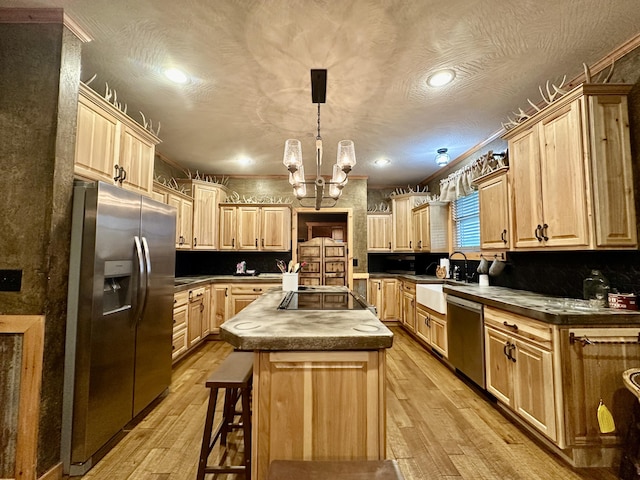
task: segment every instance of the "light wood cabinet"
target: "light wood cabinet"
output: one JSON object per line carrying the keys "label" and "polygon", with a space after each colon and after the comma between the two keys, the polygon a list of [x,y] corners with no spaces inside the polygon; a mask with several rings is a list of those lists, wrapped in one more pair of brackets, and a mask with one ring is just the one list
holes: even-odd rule
{"label": "light wood cabinet", "polygon": [[191,249],[192,245],[192,232],[193,210],[193,201],[191,198],[177,192],[170,192],[167,197],[167,203],[177,208],[176,223],[176,249]]}
{"label": "light wood cabinet", "polygon": [[431,202],[412,209],[413,248],[417,252],[449,252],[448,234],[449,204],[442,202]]}
{"label": "light wood cabinet", "polygon": [[77,177],[89,180],[99,180],[150,196],[153,188],[153,174],[155,147],[160,141],[157,137],[145,129],[83,84],[80,84],[78,104],[75,161],[74,172]]}
{"label": "light wood cabinet", "polygon": [[416,284],[405,280],[401,282],[401,322],[403,326],[411,332],[415,332],[416,328]]}
{"label": "light wood cabinet", "polygon": [[201,287],[190,290],[188,294],[189,301],[188,306],[187,329],[187,347],[190,348],[196,345],[203,337],[202,327],[206,317],[205,294],[205,287]]}
{"label": "light wood cabinet", "polygon": [[392,228],[392,213],[382,213],[378,214],[367,214],[367,250],[370,252],[390,252],[392,249],[392,242],[391,238]]}
{"label": "light wood cabinet", "polygon": [[265,478],[270,462],[275,459],[306,460],[376,460],[386,458],[385,407],[385,351],[256,352],[254,362],[254,392],[259,392],[253,404],[253,429],[256,448],[252,468],[252,478]]}
{"label": "light wood cabinet", "polygon": [[220,227],[219,246],[220,250],[267,251],[286,251],[291,249],[291,210],[289,206],[275,205],[220,205]]}
{"label": "light wood cabinet", "polygon": [[212,289],[211,285],[204,286],[203,307],[203,314],[201,318],[202,323],[201,324],[201,338],[204,339],[208,336],[211,331],[211,327],[212,305]]}
{"label": "light wood cabinet", "polygon": [[211,333],[218,334],[221,326],[228,318],[229,306],[229,285],[225,284],[217,284],[215,283],[211,285],[211,320],[210,329]]}
{"label": "light wood cabinet", "polygon": [[558,424],[556,406],[556,393],[553,363],[553,330],[551,325],[518,315],[485,306],[484,312],[485,330],[485,353],[487,390],[532,426],[554,442],[558,440]]}
{"label": "light wood cabinet", "polygon": [[377,313],[380,320],[385,321],[390,321],[399,320],[399,302],[400,292],[398,279],[392,278],[370,279],[368,285],[368,302],[376,307]]}
{"label": "light wood cabinet", "polygon": [[418,194],[405,194],[392,197],[392,250],[395,252],[413,252],[414,248],[412,217],[412,209],[420,204],[425,202],[428,198],[427,196]]}
{"label": "light wood cabinet", "polygon": [[178,180],[179,185],[184,188],[185,194],[192,198],[193,205],[192,220],[192,244],[191,248],[194,250],[213,250],[217,249],[218,243],[218,231],[219,227],[218,214],[218,207],[220,200],[226,196],[226,189],[221,185],[204,181],[189,179]]}
{"label": "light wood cabinet", "polygon": [[415,332],[419,339],[446,358],[448,355],[447,330],[446,315],[440,313],[430,309],[418,303],[415,310],[416,320],[416,325]]}
{"label": "light wood cabinet", "polygon": [[232,284],[230,288],[229,318],[237,314],[244,308],[264,293],[268,289],[280,286],[280,283],[267,284],[263,283],[255,284],[244,283],[240,284]]}
{"label": "light wood cabinet", "polygon": [[188,292],[186,291],[174,293],[173,320],[172,360],[175,361],[181,357],[188,350],[187,339],[187,328],[188,306]]}
{"label": "light wood cabinet", "polygon": [[636,248],[637,242],[629,134],[627,96],[631,86],[607,84],[591,85],[587,84],[579,86],[520,125],[512,129],[503,137],[509,140],[513,247],[517,249],[550,248],[561,249]]}
{"label": "light wood cabinet", "polygon": [[500,249],[507,250],[511,247],[510,238],[511,233],[510,222],[508,167],[504,167],[475,180],[478,187],[479,210],[480,220],[480,245],[482,250]]}

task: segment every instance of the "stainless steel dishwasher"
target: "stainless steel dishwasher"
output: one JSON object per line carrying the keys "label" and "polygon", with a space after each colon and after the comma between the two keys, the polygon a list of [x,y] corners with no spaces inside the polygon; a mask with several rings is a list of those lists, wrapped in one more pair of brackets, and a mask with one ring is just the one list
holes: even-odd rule
{"label": "stainless steel dishwasher", "polygon": [[484,337],[483,320],[483,305],[478,303],[448,294],[447,301],[448,361],[459,371],[483,389],[486,387],[485,376]]}

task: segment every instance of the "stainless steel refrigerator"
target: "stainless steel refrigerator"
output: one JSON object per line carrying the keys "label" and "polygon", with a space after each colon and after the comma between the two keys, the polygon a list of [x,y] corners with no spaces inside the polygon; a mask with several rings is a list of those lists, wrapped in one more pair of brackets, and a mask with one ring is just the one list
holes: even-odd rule
{"label": "stainless steel refrigerator", "polygon": [[175,208],[112,185],[97,183],[77,183],[74,192],[65,363],[61,452],[64,472],[73,475],[83,475],[120,437],[125,426],[169,387],[171,377],[172,329],[172,312],[175,266],[175,244],[176,212]]}

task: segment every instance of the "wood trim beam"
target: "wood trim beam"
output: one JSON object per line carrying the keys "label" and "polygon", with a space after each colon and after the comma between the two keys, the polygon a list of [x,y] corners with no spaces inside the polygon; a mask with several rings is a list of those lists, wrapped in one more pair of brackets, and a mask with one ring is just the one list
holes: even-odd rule
{"label": "wood trim beam", "polygon": [[0,23],[40,24],[56,23],[60,23],[64,25],[84,43],[94,40],[80,25],[60,8],[0,8]]}

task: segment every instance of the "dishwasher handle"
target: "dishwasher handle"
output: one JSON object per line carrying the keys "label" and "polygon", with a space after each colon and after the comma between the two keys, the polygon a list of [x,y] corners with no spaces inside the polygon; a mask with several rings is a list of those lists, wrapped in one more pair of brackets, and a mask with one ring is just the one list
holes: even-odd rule
{"label": "dishwasher handle", "polygon": [[480,313],[482,313],[483,305],[480,303],[475,302],[458,297],[454,296],[451,294],[447,294],[446,302],[450,304]]}

